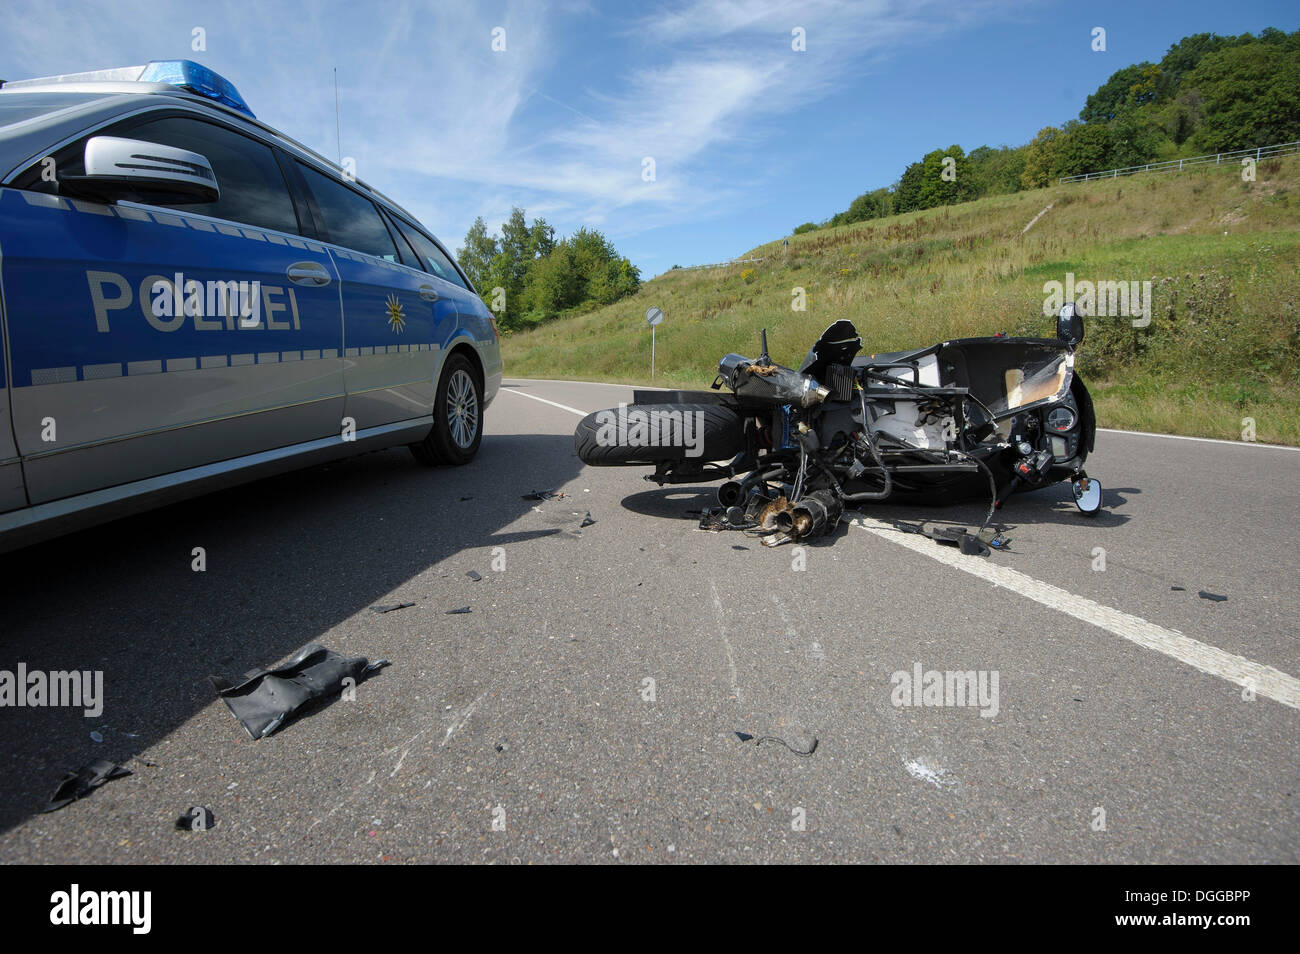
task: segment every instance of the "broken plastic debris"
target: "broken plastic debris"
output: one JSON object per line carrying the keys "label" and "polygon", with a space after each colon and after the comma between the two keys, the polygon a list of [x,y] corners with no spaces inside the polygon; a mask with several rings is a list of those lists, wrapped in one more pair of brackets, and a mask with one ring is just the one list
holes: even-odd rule
{"label": "broken plastic debris", "polygon": [[64,776],[42,812],[47,813],[57,810],[87,795],[108,781],[132,774],[128,769],[104,759],[98,759]]}
{"label": "broken plastic debris", "polygon": [[993,549],[1006,550],[1011,542],[1011,538],[1004,536],[1002,529],[991,527],[984,527],[978,531],[977,535],[979,539]]}
{"label": "broken plastic debris", "polygon": [[755,528],[756,523],[745,515],[744,511],[737,507],[725,508],[718,507],[697,511],[687,511],[688,515],[700,514],[699,529],[714,532],[718,532],[726,530],[743,530]]}
{"label": "broken plastic debris", "polygon": [[766,736],[755,739],[753,735],[736,730],[735,733],[741,742],[745,742],[754,739],[756,746],[766,741],[778,742],[795,755],[803,757],[811,756],[817,749],[819,741],[815,736],[808,751],[797,750],[782,738],[771,736]]}
{"label": "broken plastic debris", "polygon": [[550,490],[535,490],[527,494],[522,495],[521,499],[528,500],[543,501],[553,499],[562,499],[569,496],[567,493]]}
{"label": "broken plastic debris", "polygon": [[404,602],[396,604],[375,606],[370,608],[376,613],[383,614],[410,607],[414,606],[415,602]]}
{"label": "broken plastic debris", "polygon": [[475,571],[471,570],[472,571],[467,571],[466,576],[473,581],[477,582],[481,580],[482,576]]}
{"label": "broken plastic debris", "polygon": [[581,529],[592,525],[596,522],[592,517],[589,510],[579,525]]}
{"label": "broken plastic debris", "polygon": [[216,824],[215,815],[209,808],[202,806],[195,806],[190,808],[188,812],[176,819],[175,826],[176,830],[191,831],[211,830]]}
{"label": "broken plastic debris", "polygon": [[97,731],[92,731],[90,734],[90,738],[97,743],[102,743],[103,739],[103,734]]}
{"label": "broken plastic debris", "polygon": [[384,658],[371,662],[364,657],[346,658],[313,642],[295,655],[283,666],[270,670],[251,670],[234,683],[217,676],[208,676],[214,688],[254,740],[264,738],[277,729],[291,716],[311,702],[341,693],[346,679],[354,686],[370,673],[389,664]]}
{"label": "broken plastic debris", "polygon": [[[701,518],[699,524],[699,529],[712,532],[718,532],[729,529],[732,529],[726,520],[722,510],[718,509],[706,511],[701,511]],[[692,513],[688,510],[688,514]]]}
{"label": "broken plastic debris", "polygon": [[471,612],[471,607],[467,606],[447,611],[445,615],[454,615],[467,614]]}
{"label": "broken plastic debris", "polygon": [[948,546],[956,546],[964,555],[988,556],[992,549],[1005,550],[1011,541],[998,531],[986,527],[982,528],[975,534],[971,534],[963,527],[936,527],[928,530],[922,524],[911,524],[900,521],[895,524],[900,530],[925,536],[937,543]]}
{"label": "broken plastic debris", "polygon": [[1216,602],[1226,601],[1229,598],[1225,595],[1216,594],[1203,590],[1198,591],[1198,596],[1203,599]]}
{"label": "broken plastic debris", "polygon": [[1185,587],[1179,586],[1171,586],[1171,591],[1185,591]]}

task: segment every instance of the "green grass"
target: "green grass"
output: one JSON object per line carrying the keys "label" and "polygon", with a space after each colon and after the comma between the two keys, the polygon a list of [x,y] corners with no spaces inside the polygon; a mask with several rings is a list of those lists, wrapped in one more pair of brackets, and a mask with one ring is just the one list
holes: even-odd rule
{"label": "green grass", "polygon": [[[1261,162],[1256,183],[1242,183],[1237,167],[1069,185],[817,231],[760,246],[741,258],[764,258],[760,263],[665,273],[624,301],[503,339],[508,375],[649,384],[650,335],[642,315],[653,304],[667,315],[657,336],[655,384],[704,388],[713,378],[718,358],[727,352],[757,353],[760,328],[767,328],[774,360],[795,365],[821,330],[838,317],[855,321],[869,351],[897,350],[951,338],[996,333],[1052,335],[1053,320],[1043,315],[1045,281],[1083,280],[1152,281],[1153,303],[1151,327],[1136,331],[1127,318],[1091,318],[1078,366],[1093,389],[1102,426],[1240,439],[1245,417],[1254,418],[1257,440],[1300,445],[1300,158]],[[806,311],[791,309],[795,288],[805,291]],[[1023,236],[1023,227],[1050,202],[1053,207]]]}

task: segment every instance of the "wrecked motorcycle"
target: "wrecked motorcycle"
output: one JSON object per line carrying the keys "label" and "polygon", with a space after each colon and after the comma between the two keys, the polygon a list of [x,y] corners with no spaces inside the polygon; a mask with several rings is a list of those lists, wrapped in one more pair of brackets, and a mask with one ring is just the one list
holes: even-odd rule
{"label": "wrecked motorcycle", "polygon": [[635,390],[633,404],[587,414],[575,431],[575,447],[582,462],[598,466],[654,466],[646,479],[661,485],[724,480],[717,492],[720,508],[704,513],[708,529],[744,529],[763,534],[768,545],[831,533],[847,506],[870,502],[946,503],[984,494],[991,502],[977,538],[944,540],[978,553],[998,535],[984,529],[1009,495],[1069,480],[1078,511],[1093,516],[1101,507],[1101,485],[1082,468],[1095,440],[1096,420],[1089,392],[1074,370],[1075,351],[1084,338],[1083,318],[1070,302],[1057,315],[1057,339],[998,336],[952,340],[914,351],[861,355],[862,340],[851,321],[837,320],[817,340],[797,370],[772,363],[764,330],[757,360],[732,353],[722,359],[711,391]]}

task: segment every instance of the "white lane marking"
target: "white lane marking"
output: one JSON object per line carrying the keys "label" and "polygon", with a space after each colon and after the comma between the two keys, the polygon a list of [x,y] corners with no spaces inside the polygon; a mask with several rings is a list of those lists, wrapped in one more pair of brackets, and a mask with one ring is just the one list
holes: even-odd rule
{"label": "white lane marking", "polygon": [[516,386],[511,382],[545,383],[592,385],[602,387],[663,391],[674,390],[669,388],[639,384],[632,385],[628,384],[619,384],[607,382],[594,382],[566,379],[553,379],[505,378],[502,383],[503,387]]}
{"label": "white lane marking", "polygon": [[1285,445],[1276,445],[1258,442],[1203,438],[1191,436],[1155,433],[1116,429],[1098,428],[1098,433],[1109,433],[1190,441],[1220,444],[1232,446],[1257,447],[1291,451],[1300,451],[1300,447]]}
{"label": "white lane marking", "polygon": [[1244,687],[1249,686],[1257,693],[1290,707],[1300,709],[1300,680],[1280,671],[1203,643],[1189,637],[1035,579],[1013,569],[961,554],[956,550],[939,545],[921,536],[900,531],[888,524],[865,517],[856,517],[851,524],[926,556],[1100,628],[1207,673]]}
{"label": "white lane marking", "polygon": [[513,390],[512,388],[503,385],[500,391],[511,393],[567,411],[582,417],[586,417],[589,412],[579,410],[563,404],[520,391]]}

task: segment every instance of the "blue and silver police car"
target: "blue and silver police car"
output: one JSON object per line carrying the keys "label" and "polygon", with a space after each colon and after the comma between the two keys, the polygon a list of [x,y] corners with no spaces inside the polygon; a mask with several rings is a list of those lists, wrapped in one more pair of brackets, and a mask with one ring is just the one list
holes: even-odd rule
{"label": "blue and silver police car", "polygon": [[484,411],[500,388],[502,366],[493,317],[444,246],[400,206],[256,118],[229,81],[191,61],[156,61],[143,66],[2,83],[0,105],[0,550],[247,480],[350,454],[406,443],[422,463],[467,464],[480,446]]}

